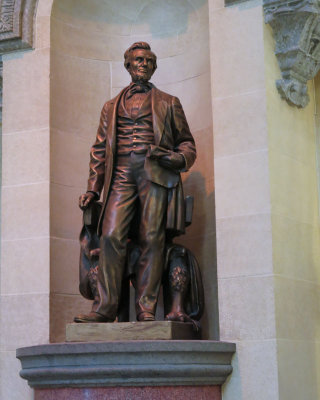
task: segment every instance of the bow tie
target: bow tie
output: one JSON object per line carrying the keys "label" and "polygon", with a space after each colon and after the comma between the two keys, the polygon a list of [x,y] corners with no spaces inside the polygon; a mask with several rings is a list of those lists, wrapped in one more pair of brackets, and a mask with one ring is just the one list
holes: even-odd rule
{"label": "bow tie", "polygon": [[131,85],[127,93],[127,99],[130,99],[134,94],[139,93],[146,93],[152,89],[152,85],[149,83],[142,83],[144,84],[139,83],[135,83]]}

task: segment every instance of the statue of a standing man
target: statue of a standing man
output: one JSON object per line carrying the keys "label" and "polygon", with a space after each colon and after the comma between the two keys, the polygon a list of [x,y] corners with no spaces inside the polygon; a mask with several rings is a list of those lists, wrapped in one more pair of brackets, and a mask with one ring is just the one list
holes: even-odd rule
{"label": "statue of a standing man", "polygon": [[90,171],[87,193],[80,196],[79,205],[83,210],[93,201],[98,199],[103,189],[103,204],[98,230],[101,235],[98,279],[97,284],[99,299],[93,303],[92,311],[87,315],[80,315],[75,318],[75,322],[113,322],[117,315],[126,260],[128,235],[134,216],[139,214],[138,239],[140,253],[136,273],[136,312],[138,321],[153,321],[164,268],[164,253],[166,234],[171,231],[184,233],[184,202],[180,177],[180,172],[189,170],[196,158],[195,143],[190,131],[179,99],[157,89],[149,80],[157,68],[156,57],[147,43],[137,41],[124,54],[125,66],[132,78],[131,84],[120,92],[115,98],[105,103],[102,112],[96,140],[91,150]]}

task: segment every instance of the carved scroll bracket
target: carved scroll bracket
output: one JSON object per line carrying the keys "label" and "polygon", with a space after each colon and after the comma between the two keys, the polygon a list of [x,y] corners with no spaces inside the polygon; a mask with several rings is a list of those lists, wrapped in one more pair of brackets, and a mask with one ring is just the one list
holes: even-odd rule
{"label": "carved scroll bracket", "polygon": [[0,0],[0,54],[30,48],[32,48],[33,42],[33,28],[37,2],[39,0]]}
{"label": "carved scroll bracket", "polygon": [[309,96],[307,90],[307,81],[313,79],[320,68],[320,0],[264,0],[265,22],[269,24],[272,28],[276,44],[275,53],[281,70],[282,78],[276,81],[277,88],[282,98],[286,100],[289,104],[300,108],[306,106],[309,101]]}

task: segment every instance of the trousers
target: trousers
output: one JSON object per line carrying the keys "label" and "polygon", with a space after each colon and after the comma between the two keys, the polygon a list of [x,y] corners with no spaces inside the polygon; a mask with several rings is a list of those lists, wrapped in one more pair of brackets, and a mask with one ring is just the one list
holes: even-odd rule
{"label": "trousers", "polygon": [[127,247],[129,230],[136,212],[140,215],[138,230],[138,241],[140,249],[140,254],[136,271],[136,283],[135,302],[137,317],[143,312],[155,313],[164,267],[165,230],[167,206],[167,189],[146,179],[144,167],[145,155],[132,152],[128,155],[118,156],[114,169],[114,173],[102,225],[102,234],[100,240],[100,249],[99,268],[97,285],[99,296],[99,301],[95,303],[93,311],[108,317],[113,320],[116,318],[121,294],[121,285],[124,274],[127,255]]}

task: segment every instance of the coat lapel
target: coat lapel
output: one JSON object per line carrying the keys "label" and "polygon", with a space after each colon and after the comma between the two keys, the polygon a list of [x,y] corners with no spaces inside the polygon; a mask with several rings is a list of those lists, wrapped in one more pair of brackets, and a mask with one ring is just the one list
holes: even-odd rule
{"label": "coat lapel", "polygon": [[151,103],[153,122],[153,127],[155,140],[155,144],[158,145],[160,144],[164,129],[164,128],[168,104],[161,98],[161,92],[157,88],[153,87],[151,94]]}
{"label": "coat lapel", "polygon": [[119,102],[123,93],[126,91],[127,87],[126,87],[117,95],[113,101],[109,103],[109,106],[107,112],[107,135],[112,153],[116,152],[115,151],[116,141],[116,135],[117,117],[117,113]]}

